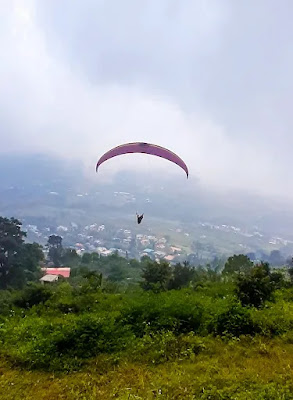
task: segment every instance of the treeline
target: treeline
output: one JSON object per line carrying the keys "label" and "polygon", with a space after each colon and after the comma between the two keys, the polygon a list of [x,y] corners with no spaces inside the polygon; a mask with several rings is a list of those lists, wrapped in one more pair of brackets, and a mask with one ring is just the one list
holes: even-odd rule
{"label": "treeline", "polygon": [[[0,289],[21,289],[31,282],[38,282],[43,274],[41,268],[47,266],[71,266],[73,271],[72,275],[75,276],[86,271],[94,270],[99,271],[112,281],[121,281],[129,277],[133,279],[139,276],[139,262],[135,260],[128,260],[115,254],[109,257],[101,257],[96,253],[86,253],[81,256],[73,249],[63,247],[62,242],[62,237],[55,235],[50,235],[45,248],[37,243],[25,243],[26,232],[22,230],[22,224],[18,219],[0,217]],[[44,257],[44,253],[48,253],[48,257]]]}
{"label": "treeline", "polygon": [[[85,253],[80,256],[75,249],[63,248],[62,237],[58,235],[50,235],[44,249],[39,243],[25,243],[26,233],[21,229],[22,224],[18,219],[0,217],[0,288],[4,289],[9,288],[21,289],[31,282],[37,282],[42,275],[41,266],[66,266],[72,268],[72,278],[92,271],[96,271],[102,274],[103,278],[115,282],[139,282],[143,278],[142,286],[147,290],[178,289],[184,287],[197,285],[197,283],[205,280],[210,281],[220,281],[230,276],[249,272],[255,264],[262,270],[270,270],[269,264],[265,259],[258,263],[246,255],[234,255],[225,261],[215,258],[211,263],[204,266],[195,265],[190,262],[179,263],[172,267],[164,260],[159,263],[151,261],[147,256],[139,260],[119,257],[117,253],[107,257],[101,256],[96,253]],[[290,260],[287,264],[289,274],[293,265]],[[273,255],[277,262],[281,259],[276,251]],[[47,250],[48,256],[44,257],[43,250]]]}

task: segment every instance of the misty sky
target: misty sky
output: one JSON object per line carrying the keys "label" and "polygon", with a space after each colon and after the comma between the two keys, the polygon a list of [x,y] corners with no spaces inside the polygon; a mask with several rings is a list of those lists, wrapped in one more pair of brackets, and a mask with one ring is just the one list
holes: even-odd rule
{"label": "misty sky", "polygon": [[[169,148],[183,157],[190,169],[190,184],[199,178],[203,184],[242,188],[252,191],[293,196],[292,167],[293,89],[293,2],[289,0],[114,0],[0,0],[0,94],[1,152],[54,152],[61,156],[83,159],[93,170],[98,157],[111,147],[129,141],[150,141]],[[140,158],[128,157],[105,164],[104,173],[130,164],[134,167],[150,165]],[[150,163],[166,173],[176,170],[159,159]]]}

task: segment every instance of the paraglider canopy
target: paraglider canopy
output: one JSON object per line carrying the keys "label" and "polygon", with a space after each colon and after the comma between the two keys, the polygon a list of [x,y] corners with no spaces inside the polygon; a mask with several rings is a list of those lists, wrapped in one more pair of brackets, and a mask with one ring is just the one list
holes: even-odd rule
{"label": "paraglider canopy", "polygon": [[189,172],[187,167],[184,161],[177,155],[173,152],[163,147],[157,145],[141,142],[136,142],[132,143],[127,143],[113,148],[104,154],[98,161],[96,167],[96,173],[100,165],[107,160],[116,156],[131,153],[144,153],[160,157],[168,160],[176,164],[184,170],[188,179]]}

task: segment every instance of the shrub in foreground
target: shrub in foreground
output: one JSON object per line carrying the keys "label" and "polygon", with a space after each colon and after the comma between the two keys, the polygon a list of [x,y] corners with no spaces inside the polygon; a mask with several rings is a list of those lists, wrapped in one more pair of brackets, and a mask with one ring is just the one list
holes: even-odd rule
{"label": "shrub in foreground", "polygon": [[259,331],[258,327],[254,325],[254,324],[248,309],[245,308],[238,304],[232,304],[228,310],[216,316],[214,320],[210,324],[210,332],[211,332],[217,335],[230,335],[238,337],[241,335],[253,335]]}
{"label": "shrub in foreground", "polygon": [[43,304],[49,299],[50,299],[53,294],[52,290],[48,286],[44,286],[40,284],[33,283],[29,285],[24,289],[18,292],[15,297],[13,303],[17,306],[23,308],[30,308],[34,306],[34,305]]}
{"label": "shrub in foreground", "polygon": [[84,314],[81,316],[69,315],[57,320],[46,320],[37,317],[33,317],[20,319],[17,327],[12,324],[6,326],[6,329],[1,331],[1,350],[4,355],[17,364],[31,368],[56,369],[73,369],[81,365],[84,360],[95,356],[101,353],[111,353],[123,350],[132,336],[126,327],[116,323],[115,318],[110,316],[102,318],[91,314]]}
{"label": "shrub in foreground", "polygon": [[183,333],[194,332],[198,332],[201,326],[203,318],[204,310],[203,306],[192,296],[190,296],[184,292],[179,293],[177,292],[156,294],[151,293],[133,301],[121,311],[123,323],[128,325],[137,337],[141,337],[146,333],[162,331],[172,331],[177,335]]}
{"label": "shrub in foreground", "polygon": [[253,267],[250,271],[245,274],[242,274],[237,277],[236,284],[236,294],[238,298],[243,306],[251,306],[259,308],[263,305],[265,301],[273,301],[273,293],[280,283],[279,279],[276,280],[277,276],[275,273],[273,275],[270,271],[269,265],[266,263],[261,263]]}

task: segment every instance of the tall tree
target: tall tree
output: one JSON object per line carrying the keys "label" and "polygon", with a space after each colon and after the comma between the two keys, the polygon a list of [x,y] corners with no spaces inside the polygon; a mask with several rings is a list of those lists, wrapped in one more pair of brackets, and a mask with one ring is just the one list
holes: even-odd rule
{"label": "tall tree", "polygon": [[9,282],[11,286],[20,288],[29,281],[35,281],[41,277],[40,262],[44,260],[44,254],[42,250],[42,246],[35,242],[33,243],[23,243],[20,248],[15,259],[15,261],[11,271],[12,272]]}
{"label": "tall tree", "polygon": [[272,250],[269,257],[270,264],[274,266],[280,266],[284,265],[286,261],[279,250]]}
{"label": "tall tree", "polygon": [[177,263],[174,267],[172,277],[169,282],[168,287],[170,289],[180,289],[180,288],[188,286],[188,285],[192,280],[195,274],[195,270],[194,267],[191,267],[188,262],[184,262],[183,265],[181,263]]}
{"label": "tall tree", "polygon": [[62,256],[62,263],[67,266],[71,266],[70,267],[79,265],[81,258],[77,253],[75,249],[68,248],[64,250]]}
{"label": "tall tree", "polygon": [[18,220],[14,218],[10,218],[0,217],[0,287],[6,289],[11,278],[11,274],[13,270],[17,263],[17,258],[22,246],[24,242],[24,237],[26,237],[26,233],[21,230],[22,223]]}
{"label": "tall tree", "polygon": [[48,239],[48,245],[55,248],[62,248],[62,237],[58,235],[50,235]]}
{"label": "tall tree", "polygon": [[166,290],[172,275],[172,269],[168,263],[162,260],[160,263],[148,259],[143,261],[142,275],[143,281],[141,284],[142,288],[146,290],[150,290],[157,291]]}
{"label": "tall tree", "polygon": [[293,283],[293,257],[290,257],[287,261],[287,263],[288,271],[291,283],[292,285]]}
{"label": "tall tree", "polygon": [[49,252],[48,254],[50,261],[54,263],[54,265],[58,267],[61,266],[62,262],[63,251],[62,242],[62,237],[58,235],[50,235],[48,239],[47,246],[49,248]]}
{"label": "tall tree", "polygon": [[237,254],[239,255],[234,255],[228,258],[228,259],[223,270],[223,274],[226,275],[238,275],[241,273],[245,273],[249,272],[252,268],[253,267],[253,263],[246,255],[242,254]]}

